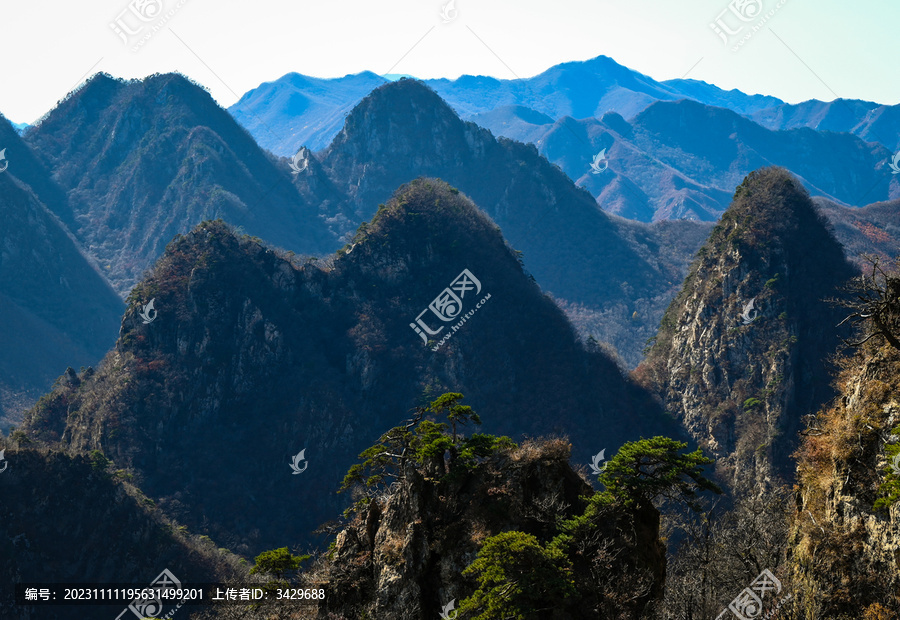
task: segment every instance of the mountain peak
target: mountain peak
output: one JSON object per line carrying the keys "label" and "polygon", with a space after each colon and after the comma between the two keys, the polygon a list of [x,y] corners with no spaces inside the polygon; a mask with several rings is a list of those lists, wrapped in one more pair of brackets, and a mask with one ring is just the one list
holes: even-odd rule
{"label": "mountain peak", "polygon": [[[440,179],[418,178],[398,188],[386,205],[382,204],[370,223],[362,225],[351,246],[355,263],[375,254],[367,248],[378,248],[380,253],[386,250],[390,256],[382,254],[375,260],[369,260],[370,267],[375,267],[385,260],[397,261],[400,257],[409,264],[410,271],[428,271],[436,263],[483,262],[495,265],[506,261],[506,267],[521,273],[521,269],[511,251],[507,247],[498,227],[464,194]],[[453,239],[453,244],[442,244],[440,239]],[[515,277],[510,271],[504,277]],[[500,257],[505,254],[508,262]]]}
{"label": "mountain peak", "polygon": [[[838,310],[824,300],[840,295],[840,288],[853,273],[841,248],[800,183],[785,169],[773,167],[750,173],[736,191],[732,203],[699,252],[682,289],[664,315],[655,344],[636,374],[654,389],[702,447],[713,453],[719,462],[720,475],[737,490],[760,489],[780,479],[791,479],[794,467],[790,455],[796,447],[796,436],[801,427],[801,417],[832,396],[827,360],[839,343]],[[775,437],[764,453],[757,454],[758,437]]]}
{"label": "mountain peak", "polygon": [[369,125],[383,123],[389,123],[394,126],[406,126],[406,130],[432,124],[436,121],[451,122],[459,122],[458,117],[446,102],[431,88],[419,79],[402,78],[394,82],[387,83],[375,89],[358,103],[347,117],[343,133],[350,132],[361,125]]}
{"label": "mountain peak", "polygon": [[[768,167],[751,172],[736,189],[731,207],[723,215],[720,224],[712,234],[711,241],[722,228],[730,228],[729,237],[733,241],[739,239],[750,245],[758,246],[760,241],[771,240],[789,244],[800,240],[793,238],[797,235],[806,236],[821,231],[833,247],[839,248],[836,241],[828,233],[826,220],[819,214],[807,191],[788,170],[778,167]],[[763,246],[768,247],[767,241]]]}

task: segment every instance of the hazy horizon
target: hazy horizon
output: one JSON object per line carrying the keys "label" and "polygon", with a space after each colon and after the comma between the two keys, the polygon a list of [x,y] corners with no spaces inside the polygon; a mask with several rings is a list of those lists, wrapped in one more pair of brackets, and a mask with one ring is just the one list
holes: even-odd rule
{"label": "hazy horizon", "polygon": [[[368,2],[353,0],[339,4],[285,4],[277,0],[260,0],[250,12],[243,3],[227,0],[214,4],[200,0],[149,0],[140,4],[119,0],[105,0],[86,6],[57,2],[6,6],[0,32],[7,54],[27,60],[3,63],[0,113],[15,122],[33,123],[92,74],[102,71],[120,78],[141,78],[151,74],[177,71],[206,86],[219,104],[227,108],[248,90],[292,72],[323,78],[335,78],[367,71],[426,79],[481,75],[504,79],[532,77],[559,63],[585,60],[602,55],[658,81],[681,78],[696,79],[726,89],[775,96],[791,104],[808,100],[859,99],[890,105],[900,103],[900,85],[891,79],[873,80],[871,76],[900,56],[900,45],[890,27],[900,19],[900,6],[886,4],[868,12],[835,0],[827,0],[812,6],[792,0],[756,0],[739,8],[757,16],[739,21],[734,4],[721,0],[703,0],[684,7],[657,0],[638,5],[567,0],[548,9],[534,0],[500,1],[487,6],[463,0]],[[736,36],[716,35],[716,25],[741,32]],[[740,48],[736,40],[761,22]],[[852,45],[835,45],[834,41],[850,41]]]}

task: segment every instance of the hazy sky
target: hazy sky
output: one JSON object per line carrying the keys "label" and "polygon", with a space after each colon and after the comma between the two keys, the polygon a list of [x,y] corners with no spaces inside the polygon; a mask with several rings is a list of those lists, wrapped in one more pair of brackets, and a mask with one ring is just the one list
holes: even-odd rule
{"label": "hazy sky", "polygon": [[[888,104],[900,104],[900,3],[896,0],[733,0],[619,0],[614,2],[601,0],[455,0],[452,7],[444,0],[252,0],[91,0],[87,3],[57,0],[1,1],[0,40],[4,56],[0,69],[0,112],[15,122],[33,122],[91,74],[100,70],[119,77],[140,77],[157,72],[180,71],[208,88],[220,104],[227,107],[246,91],[291,71],[326,78],[369,70],[379,74],[402,73],[424,78],[480,74],[502,78],[529,77],[561,62],[604,55],[658,80],[687,77],[751,93],[771,94],[793,103],[808,99],[857,98]],[[723,32],[728,45],[709,26],[714,22]],[[734,52],[738,40],[749,33],[750,37]],[[754,33],[751,27],[767,19]]]}

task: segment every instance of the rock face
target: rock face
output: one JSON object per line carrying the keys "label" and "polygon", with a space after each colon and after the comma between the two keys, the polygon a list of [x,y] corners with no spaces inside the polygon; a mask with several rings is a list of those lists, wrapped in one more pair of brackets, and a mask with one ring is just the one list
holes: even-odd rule
{"label": "rock face", "polygon": [[[221,222],[208,222],[170,245],[152,273],[132,291],[117,344],[96,372],[76,383],[63,382],[25,416],[30,435],[77,450],[102,449],[119,467],[132,469],[141,488],[193,532],[210,535],[219,544],[248,555],[280,546],[312,543],[312,530],[342,510],[345,501],[333,494],[356,455],[413,407],[446,391],[462,391],[474,407],[494,412],[486,431],[519,437],[563,433],[575,438],[574,457],[585,464],[591,455],[641,436],[675,432],[647,393],[626,378],[611,359],[594,346],[582,346],[559,308],[529,279],[497,229],[468,199],[442,182],[422,179],[402,189],[336,258],[301,265],[247,237],[238,237]],[[430,307],[466,271],[479,282],[454,289],[464,307],[453,322],[441,321]],[[290,463],[303,449],[306,468],[294,475]],[[424,343],[417,317],[435,334]],[[444,303],[437,311],[458,312]]]}
{"label": "rock face", "polygon": [[[487,538],[503,532],[518,531],[534,535],[541,543],[551,540],[560,522],[584,512],[585,497],[594,494],[590,486],[568,465],[568,446],[559,440],[526,444],[510,452],[488,458],[468,474],[447,482],[443,468],[408,466],[403,477],[337,534],[333,550],[315,571],[312,579],[325,584],[330,596],[320,618],[359,618],[363,617],[425,619],[437,617],[451,600],[458,609],[461,601],[472,594],[477,582],[463,570],[471,564]],[[659,515],[655,510],[630,512],[619,506],[605,510],[592,535],[607,542],[603,559],[588,552],[589,543],[573,556],[573,574],[578,585],[590,583],[594,589],[580,589],[573,596],[572,608],[557,607],[545,610],[540,617],[565,619],[596,618],[613,611],[623,618],[638,618],[647,603],[660,593],[665,573],[665,552],[659,537]],[[605,595],[599,584],[618,583],[630,591],[627,605]]]}
{"label": "rock face", "polygon": [[783,169],[766,169],[749,175],[735,193],[734,201],[701,250],[682,289],[665,314],[658,337],[645,362],[635,371],[639,380],[656,392],[667,410],[677,417],[701,446],[717,459],[719,477],[739,492],[792,478],[791,453],[796,446],[802,418],[830,398],[828,357],[840,342],[835,327],[841,314],[825,300],[838,294],[838,288],[854,274],[840,247],[800,185]]}
{"label": "rock face", "polygon": [[[892,469],[896,454],[900,454],[900,404],[899,400],[900,354],[876,339],[843,362],[843,369],[838,379],[839,395],[830,406],[821,410],[806,432],[798,453],[797,511],[792,521],[790,546],[797,594],[802,608],[811,611],[809,617],[889,618],[900,606],[900,506],[895,500],[900,475]],[[883,501],[894,493],[894,501]]]}

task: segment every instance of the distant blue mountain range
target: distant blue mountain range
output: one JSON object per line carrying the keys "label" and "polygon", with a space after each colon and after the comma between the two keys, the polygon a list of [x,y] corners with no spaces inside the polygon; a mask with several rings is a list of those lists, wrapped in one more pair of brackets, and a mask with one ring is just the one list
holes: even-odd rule
{"label": "distant blue mountain range", "polygon": [[[610,110],[630,119],[655,101],[673,101],[687,98],[709,105],[726,107],[742,114],[752,114],[783,104],[778,98],[758,95],[748,95],[736,90],[726,91],[706,83],[693,80],[674,80],[660,82],[620,65],[604,55],[587,61],[563,63],[531,78],[503,80],[490,77],[465,75],[455,80],[440,79],[424,80],[466,120],[508,105],[525,107],[556,120],[564,116],[579,118],[599,117]],[[229,110],[239,123],[249,130],[263,147],[279,155],[291,156],[303,145],[314,151],[324,149],[340,129],[347,112],[378,85],[403,77],[395,75],[381,77],[369,71],[334,79],[315,78],[292,73],[249,91]]]}
{"label": "distant blue mountain range", "polygon": [[[787,167],[801,178],[809,192],[852,207],[900,197],[900,183],[887,172],[887,161],[900,144],[900,106],[886,106],[864,101],[842,100],[788,104],[774,97],[725,90],[698,80],[677,79],[660,82],[620,65],[604,55],[591,60],[559,64],[532,78],[505,80],[482,76],[423,80],[462,117],[490,130],[495,135],[535,144],[541,154],[592,193],[604,210],[637,220],[690,219],[713,221],[727,208],[735,185],[752,169],[773,164]],[[346,113],[376,87],[403,76],[383,77],[367,72],[335,79],[312,78],[293,73],[249,91],[229,111],[265,148],[278,155],[291,156],[303,145],[316,152],[325,149],[342,129]],[[599,157],[596,171],[590,164]]]}

